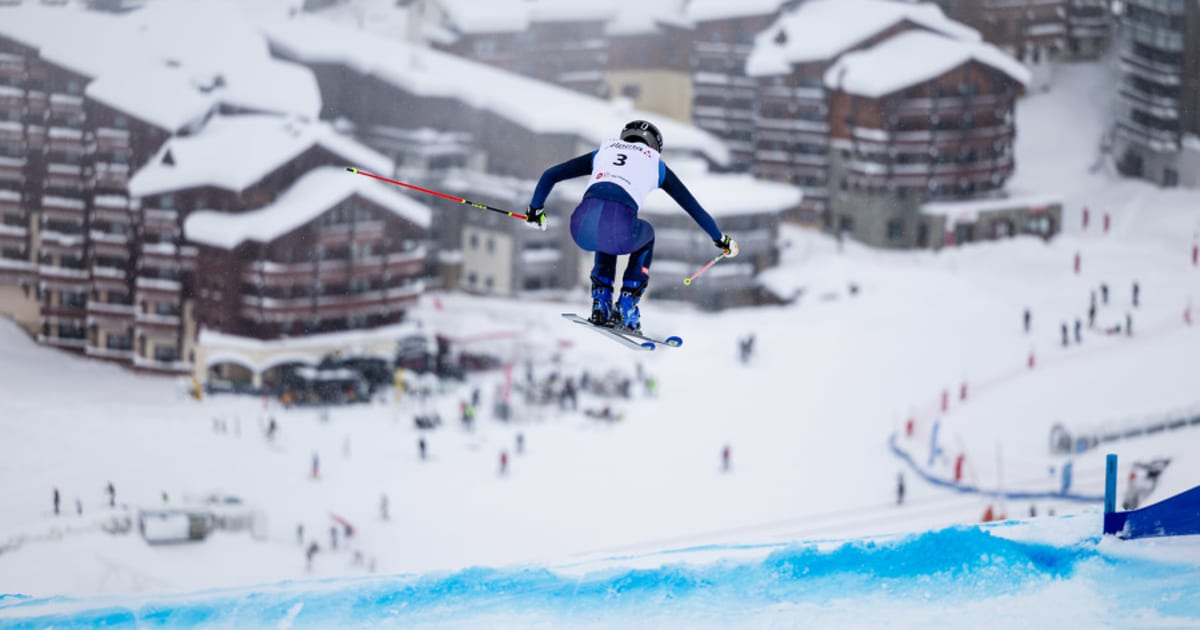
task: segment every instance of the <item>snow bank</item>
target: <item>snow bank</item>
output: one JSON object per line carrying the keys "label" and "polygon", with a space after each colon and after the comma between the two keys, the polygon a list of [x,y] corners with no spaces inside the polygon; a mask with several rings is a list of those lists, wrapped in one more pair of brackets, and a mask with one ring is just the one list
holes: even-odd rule
{"label": "snow bank", "polygon": [[750,76],[789,74],[791,64],[829,60],[852,47],[902,22],[908,22],[955,39],[966,41],[980,41],[981,37],[977,31],[946,17],[936,5],[925,3],[911,3],[886,0],[818,0],[804,4],[781,17],[769,28],[756,36],[753,51],[747,60],[746,71]]}
{"label": "snow bank", "polygon": [[428,208],[382,184],[361,176],[357,176],[335,167],[321,167],[308,172],[283,193],[274,203],[253,211],[236,214],[214,211],[203,211],[192,213],[185,222],[184,230],[187,240],[231,250],[247,240],[267,243],[311,221],[353,195],[358,195],[378,204],[410,222],[427,229],[431,223],[431,214]]}
{"label": "snow bank", "polygon": [[[370,579],[288,583],[245,590],[227,590],[149,598],[69,599],[0,598],[0,614],[33,627],[149,625],[168,628],[207,625],[246,627],[396,625],[406,627],[444,626],[502,627],[528,625],[609,627],[628,623],[698,627],[789,624],[802,617],[811,625],[834,627],[922,626],[933,620],[948,626],[972,625],[982,619],[1008,626],[1060,626],[1142,625],[1152,618],[1160,625],[1192,625],[1200,614],[1200,542],[1183,540],[1169,541],[1176,557],[1168,562],[1137,554],[1138,543],[1123,543],[1121,553],[1079,528],[1067,542],[1041,542],[1038,537],[1061,538],[1062,522],[1052,520],[1036,525],[952,528],[895,539],[850,541],[838,544],[748,545],[679,549],[659,555],[659,566],[631,569],[616,558],[609,567],[578,574],[541,566],[502,569],[474,568],[452,573]],[[749,553],[756,558],[713,562],[711,557]]]}
{"label": "snow bank", "polygon": [[975,61],[1008,75],[1014,81],[1023,85],[1030,81],[1031,75],[1029,70],[993,45],[981,42],[957,40],[922,31],[913,31],[897,35],[867,50],[854,52],[844,56],[825,73],[824,80],[827,87],[866,97],[877,98],[935,78],[967,62]]}

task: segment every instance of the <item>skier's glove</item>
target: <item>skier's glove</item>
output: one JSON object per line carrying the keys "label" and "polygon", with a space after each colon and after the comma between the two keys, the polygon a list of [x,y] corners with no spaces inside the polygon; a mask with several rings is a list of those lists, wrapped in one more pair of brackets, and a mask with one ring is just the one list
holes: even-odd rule
{"label": "skier's glove", "polygon": [[527,207],[526,219],[527,223],[543,232],[547,229],[547,216],[543,208],[537,208]]}
{"label": "skier's glove", "polygon": [[736,257],[739,253],[739,248],[737,242],[732,239],[729,235],[725,234],[720,239],[714,240],[714,244],[719,248],[723,250],[726,257],[731,258]]}

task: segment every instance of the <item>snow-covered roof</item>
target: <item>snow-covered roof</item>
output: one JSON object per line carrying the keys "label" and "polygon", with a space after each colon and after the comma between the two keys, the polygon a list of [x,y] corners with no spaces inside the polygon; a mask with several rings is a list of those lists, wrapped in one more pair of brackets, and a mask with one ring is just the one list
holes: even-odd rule
{"label": "snow-covered roof", "polygon": [[343,168],[323,167],[312,170],[298,180],[271,204],[250,212],[234,214],[209,210],[195,212],[189,215],[184,226],[185,237],[190,241],[231,250],[246,241],[269,242],[315,219],[341,202],[354,195],[362,197],[425,229],[431,225],[431,214],[429,209],[382,183],[346,172]]}
{"label": "snow-covered roof", "polygon": [[602,0],[590,2],[563,2],[559,0],[488,0],[484,3],[477,0],[436,0],[445,16],[449,26],[459,33],[478,33],[519,32],[527,29],[531,23],[541,22],[592,21],[607,21],[617,16],[617,8],[611,0]]}
{"label": "snow-covered roof", "polygon": [[311,147],[320,146],[346,160],[347,164],[378,172],[390,172],[391,164],[387,158],[336,131],[327,123],[270,115],[215,116],[200,134],[171,138],[152,160],[132,177],[128,186],[131,195],[138,197],[194,187],[209,186],[240,192]]}
{"label": "snow-covered roof", "polygon": [[693,24],[687,15],[684,0],[609,0],[616,3],[616,13],[606,26],[605,33],[612,36],[623,36],[658,33],[660,24],[686,29],[692,28]]}
{"label": "snow-covered roof", "polygon": [[[83,10],[73,7],[53,8],[27,3],[18,7],[0,8],[0,34],[38,49],[41,58],[91,79],[112,79],[102,92],[108,103],[138,108],[129,113],[148,122],[177,119],[182,95],[170,94],[160,99],[159,84],[169,85],[172,92],[184,86],[215,101],[250,110],[295,114],[316,119],[322,107],[318,85],[309,69],[272,58],[265,38],[235,3],[224,0],[177,0],[151,3],[141,10],[119,15]],[[138,76],[155,75],[138,82]]]}
{"label": "snow-covered roof", "polygon": [[973,61],[986,65],[1006,74],[1015,81],[1024,85],[1030,81],[1030,72],[1023,65],[994,46],[985,42],[956,40],[925,31],[910,31],[895,36],[867,50],[854,52],[844,56],[826,72],[824,80],[827,87],[862,96],[874,98],[892,93],[937,77],[961,65]]}
{"label": "snow-covered roof", "polygon": [[452,98],[505,118],[535,133],[573,135],[591,143],[598,143],[609,137],[630,119],[645,118],[655,121],[664,135],[667,151],[698,151],[717,164],[729,163],[729,151],[719,139],[696,127],[647,112],[639,111],[619,102],[609,102],[564,88],[438,51],[413,46],[374,35],[350,30],[313,18],[299,18],[265,25],[269,39],[281,50],[305,62],[343,64],[365,74],[373,75],[417,96]]}
{"label": "snow-covered roof", "polygon": [[687,7],[687,17],[694,22],[710,21],[726,19],[768,15],[773,14],[781,8],[785,0],[692,0]]}
{"label": "snow-covered roof", "polygon": [[756,36],[753,50],[747,60],[746,71],[750,76],[768,76],[788,73],[792,64],[829,60],[858,44],[904,21],[963,40],[978,41],[982,38],[977,31],[946,17],[938,6],[928,3],[911,3],[892,0],[812,0],[782,16],[766,30]]}
{"label": "snow-covered roof", "polygon": [[[197,90],[185,80],[181,74],[163,66],[148,64],[139,64],[123,71],[105,73],[87,85],[84,93],[87,97],[168,131],[175,132],[204,120],[216,106],[216,101],[212,97]],[[148,99],[147,94],[152,85],[153,97]]]}

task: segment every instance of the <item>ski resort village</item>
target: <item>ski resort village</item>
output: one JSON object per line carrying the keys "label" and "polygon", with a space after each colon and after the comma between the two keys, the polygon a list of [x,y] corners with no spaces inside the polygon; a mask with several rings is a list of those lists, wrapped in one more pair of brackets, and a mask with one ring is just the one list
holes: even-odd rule
{"label": "ski resort village", "polygon": [[0,628],[695,627],[1200,627],[1200,3],[1193,0],[70,0],[0,0]]}

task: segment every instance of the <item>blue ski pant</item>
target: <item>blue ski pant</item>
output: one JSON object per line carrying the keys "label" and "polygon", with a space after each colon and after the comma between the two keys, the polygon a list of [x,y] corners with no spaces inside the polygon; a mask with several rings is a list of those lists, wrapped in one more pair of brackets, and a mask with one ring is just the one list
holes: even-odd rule
{"label": "blue ski pant", "polygon": [[577,207],[571,216],[570,227],[572,237],[582,249],[596,252],[591,278],[594,283],[609,287],[613,286],[618,255],[631,254],[623,276],[622,288],[640,296],[645,289],[653,253],[654,233],[653,227],[646,221],[638,218],[636,210],[619,202],[594,198],[585,198]]}

